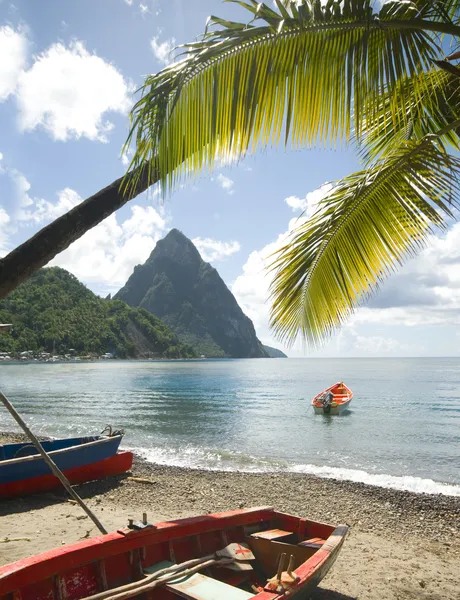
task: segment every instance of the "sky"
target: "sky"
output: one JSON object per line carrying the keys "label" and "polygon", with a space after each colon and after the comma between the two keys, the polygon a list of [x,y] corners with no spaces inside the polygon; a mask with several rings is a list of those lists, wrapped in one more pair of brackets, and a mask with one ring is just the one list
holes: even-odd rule
{"label": "sky", "polygon": [[[284,349],[291,356],[323,357],[454,356],[460,355],[460,224],[452,224],[446,233],[433,238],[425,250],[388,279],[369,303],[359,309],[337,334],[321,348],[308,348],[299,340],[289,350],[273,338],[269,327],[268,256],[278,247],[304,210],[308,216],[333,181],[361,168],[354,148],[289,150],[279,146],[257,153],[236,165],[224,166],[188,181],[164,201],[155,187],[133,200],[56,257],[51,264],[66,268],[96,293],[105,296],[120,289],[136,265],[145,261],[158,241],[174,226],[194,241],[205,260],[214,265],[254,325],[261,341]],[[4,255],[48,223],[123,174],[130,157],[120,155],[128,132],[128,114],[137,96],[135,92],[146,75],[157,72],[174,59],[174,47],[202,34],[209,14],[248,22],[247,13],[242,7],[217,0],[0,0],[0,229],[0,255]]]}

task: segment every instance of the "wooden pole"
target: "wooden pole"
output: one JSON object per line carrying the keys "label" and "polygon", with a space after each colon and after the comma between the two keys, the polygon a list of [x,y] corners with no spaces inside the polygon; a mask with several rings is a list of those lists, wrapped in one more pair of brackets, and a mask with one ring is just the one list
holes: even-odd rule
{"label": "wooden pole", "polygon": [[11,403],[4,394],[0,390],[0,399],[4,405],[32,442],[53,473],[60,481],[71,497],[75,500],[91,519],[97,527],[101,533],[106,534],[108,533],[99,520],[90,509],[83,501],[76,491],[71,487],[70,483],[61,471],[43,448],[43,447],[39,441],[32,432]]}

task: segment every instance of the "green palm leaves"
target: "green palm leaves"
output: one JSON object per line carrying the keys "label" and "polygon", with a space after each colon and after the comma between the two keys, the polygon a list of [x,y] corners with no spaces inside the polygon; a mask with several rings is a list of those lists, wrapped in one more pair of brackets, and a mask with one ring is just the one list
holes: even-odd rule
{"label": "green palm leaves", "polygon": [[[458,76],[433,67],[441,56],[438,35],[460,36],[458,1],[390,0],[375,14],[370,0],[275,0],[276,9],[254,0],[226,0],[242,6],[251,16],[247,24],[211,17],[201,40],[184,46],[182,60],[147,78],[132,112],[132,125],[127,145],[134,141],[137,147],[131,164],[135,174],[148,172],[151,183],[159,176],[165,194],[184,176],[213,168],[217,159],[235,160],[262,146],[291,143],[295,147],[354,140],[371,166],[339,182],[323,201],[320,211],[294,234],[275,259],[272,324],[279,336],[292,341],[299,333],[315,344],[332,332],[377,285],[379,280],[424,243],[433,227],[439,227],[457,200],[458,161],[445,152],[450,145],[457,148],[460,107]],[[125,182],[127,186],[136,186],[136,175]]]}
{"label": "green palm leaves", "polygon": [[431,34],[422,29],[423,18],[413,25],[409,19],[413,11],[407,2],[393,3],[378,16],[373,13],[369,0],[347,0],[342,4],[338,2],[290,4],[288,9],[278,2],[279,13],[265,4],[250,0],[229,0],[244,7],[254,17],[250,23],[231,22],[210,16],[203,40],[184,46],[185,59],[148,78],[141,89],[142,96],[133,109],[129,142],[136,140],[136,150],[131,166],[136,167],[147,161],[157,160],[164,189],[171,188],[180,177],[214,166],[216,158],[239,158],[249,149],[290,141],[297,147],[341,138],[350,139],[352,127],[359,138],[364,114],[370,128],[379,117],[375,107],[385,85],[395,85],[399,79],[429,67],[438,53]]}
{"label": "green palm leaves", "polygon": [[273,310],[272,323],[275,332],[287,342],[293,341],[299,333],[314,345],[321,341],[349,316],[370,290],[375,289],[382,278],[390,273],[397,263],[418,251],[435,227],[442,227],[446,216],[451,217],[453,208],[458,206],[460,161],[446,155],[438,145],[436,136],[429,136],[416,143],[407,142],[389,157],[378,161],[366,170],[354,174],[340,181],[323,200],[317,213],[306,223],[294,231],[287,244],[282,248],[273,264],[276,273],[272,287]]}

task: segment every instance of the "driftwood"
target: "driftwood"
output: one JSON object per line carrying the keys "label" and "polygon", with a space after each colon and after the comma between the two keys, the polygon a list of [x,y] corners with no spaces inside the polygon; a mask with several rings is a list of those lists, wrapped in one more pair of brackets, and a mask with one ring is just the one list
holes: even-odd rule
{"label": "driftwood", "polygon": [[152,485],[156,483],[156,481],[150,480],[150,479],[132,476],[130,476],[126,478],[128,479],[126,480],[137,482],[137,483],[152,484]]}

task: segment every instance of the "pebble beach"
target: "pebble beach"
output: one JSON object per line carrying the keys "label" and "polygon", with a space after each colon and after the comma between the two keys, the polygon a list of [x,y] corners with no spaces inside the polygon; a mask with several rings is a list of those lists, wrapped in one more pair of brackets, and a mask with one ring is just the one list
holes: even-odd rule
{"label": "pebble beach", "polygon": [[[151,522],[246,507],[268,505],[283,511],[334,524],[350,525],[350,534],[338,560],[330,574],[325,578],[314,597],[332,600],[410,598],[453,600],[460,597],[460,497],[410,493],[349,482],[291,473],[253,473],[209,471],[157,465],[135,456],[132,472],[123,476],[76,486],[77,490],[109,530],[125,526],[128,518],[138,519],[146,511]],[[0,501],[0,563],[4,564],[58,546],[99,534],[96,528],[64,492],[58,491],[19,499]],[[0,443],[19,441],[23,437],[15,434],[1,434]]]}

